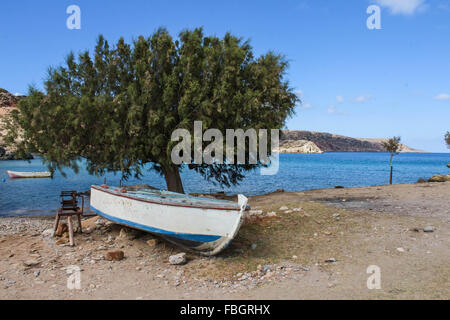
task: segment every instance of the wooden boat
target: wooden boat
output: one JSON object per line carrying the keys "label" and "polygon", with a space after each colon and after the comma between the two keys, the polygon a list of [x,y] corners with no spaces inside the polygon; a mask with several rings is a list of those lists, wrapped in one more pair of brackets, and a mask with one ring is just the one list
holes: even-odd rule
{"label": "wooden boat", "polygon": [[196,197],[167,191],[148,189],[143,189],[136,191],[128,191],[124,189],[103,185],[101,186],[91,186],[90,205],[92,210],[101,216],[113,222],[152,233],[180,246],[208,256],[217,254],[228,246],[238,232],[243,221],[244,212],[247,208],[248,199],[242,195],[238,195],[238,203],[230,201]]}
{"label": "wooden boat", "polygon": [[8,173],[9,177],[13,179],[18,178],[46,178],[51,177],[51,173],[49,172],[19,172],[11,171],[7,170],[7,175]]}

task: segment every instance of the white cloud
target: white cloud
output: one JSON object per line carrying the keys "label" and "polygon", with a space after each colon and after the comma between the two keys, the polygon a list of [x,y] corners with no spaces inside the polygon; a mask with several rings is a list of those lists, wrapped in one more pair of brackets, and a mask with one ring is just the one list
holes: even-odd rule
{"label": "white cloud", "polygon": [[333,105],[332,105],[328,108],[328,112],[329,114],[342,115],[346,114],[345,112],[338,108],[337,108]]}
{"label": "white cloud", "polygon": [[344,98],[341,96],[337,96],[336,99],[337,103],[343,103],[344,102]]}
{"label": "white cloud", "polygon": [[382,6],[387,8],[392,12],[390,13],[394,14],[413,15],[415,13],[419,10],[425,8],[425,4],[426,0],[376,0],[377,3]]}
{"label": "white cloud", "polygon": [[441,93],[443,94],[440,94],[433,98],[436,100],[450,100],[450,94],[445,93]]}
{"label": "white cloud", "polygon": [[363,103],[371,99],[372,97],[369,95],[363,95],[356,97],[356,98],[352,100],[357,103]]}

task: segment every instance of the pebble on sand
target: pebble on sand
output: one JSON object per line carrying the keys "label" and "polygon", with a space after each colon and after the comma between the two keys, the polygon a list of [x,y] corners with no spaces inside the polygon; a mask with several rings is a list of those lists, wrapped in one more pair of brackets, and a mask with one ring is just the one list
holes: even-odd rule
{"label": "pebble on sand", "polygon": [[436,229],[432,226],[427,226],[423,228],[423,231],[426,232],[434,232],[435,230]]}
{"label": "pebble on sand", "polygon": [[120,250],[115,250],[117,251],[110,251],[106,253],[105,258],[106,260],[111,261],[119,261],[123,259],[124,257],[124,252]]}
{"label": "pebble on sand", "polygon": [[175,265],[182,265],[186,263],[187,261],[186,257],[186,253],[183,252],[178,254],[170,256],[169,259],[170,264]]}

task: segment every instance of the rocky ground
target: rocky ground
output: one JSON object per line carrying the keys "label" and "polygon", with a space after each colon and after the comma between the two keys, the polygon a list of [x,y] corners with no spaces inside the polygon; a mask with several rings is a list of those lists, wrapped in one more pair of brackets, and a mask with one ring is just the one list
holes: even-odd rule
{"label": "rocky ground", "polygon": [[[245,224],[230,247],[219,256],[208,258],[189,253],[176,257],[169,258],[182,252],[179,248],[144,233],[127,229],[96,217],[83,220],[84,233],[75,235],[76,247],[70,247],[63,226],[59,230],[63,237],[51,236],[52,218],[0,218],[0,299],[316,299],[450,299],[450,293],[450,198],[450,182],[347,189],[318,190],[295,193],[280,192],[250,198],[252,211],[248,213]],[[367,268],[374,265],[380,268],[381,289],[367,289]],[[74,278],[73,270],[80,270],[80,287],[68,286]]]}

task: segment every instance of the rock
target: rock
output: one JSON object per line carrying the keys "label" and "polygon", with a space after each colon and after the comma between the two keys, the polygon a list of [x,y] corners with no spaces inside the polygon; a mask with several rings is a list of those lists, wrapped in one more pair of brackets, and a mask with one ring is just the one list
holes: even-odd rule
{"label": "rock", "polygon": [[32,267],[38,265],[40,262],[36,259],[30,259],[23,262],[23,264],[27,267]]}
{"label": "rock", "polygon": [[186,257],[186,253],[183,253],[185,252],[170,256],[169,259],[170,264],[175,265],[182,265],[186,263],[187,261]]}
{"label": "rock", "polygon": [[302,208],[293,208],[292,210],[295,212],[299,212],[303,210]]}
{"label": "rock", "polygon": [[68,239],[67,241],[67,238],[62,238],[58,239],[55,243],[57,245],[61,245],[67,243]]}
{"label": "rock", "polygon": [[277,215],[277,213],[275,212],[268,212],[267,215],[267,217],[276,217]]}
{"label": "rock", "polygon": [[285,211],[290,209],[286,206],[283,206],[278,209],[281,211]]}
{"label": "rock", "polygon": [[450,168],[450,163],[449,164],[448,162],[447,167]]}
{"label": "rock", "polygon": [[335,263],[336,261],[336,259],[332,257],[327,259],[324,261],[327,263]]}
{"label": "rock", "polygon": [[251,249],[254,250],[257,248],[257,244],[255,243],[254,242],[251,246]]}
{"label": "rock", "polygon": [[2,157],[6,154],[6,150],[2,147],[0,147],[0,157]]}
{"label": "rock", "polygon": [[146,242],[147,244],[148,245],[153,248],[155,247],[159,244],[159,240],[157,239],[151,239]]}
{"label": "rock", "polygon": [[53,235],[54,229],[50,228],[48,229],[47,229],[42,232],[42,236],[47,237],[49,237]]}
{"label": "rock", "polygon": [[68,231],[68,227],[67,223],[60,223],[58,226],[58,227],[55,233],[56,236],[61,237],[64,233]]}
{"label": "rock", "polygon": [[140,231],[128,228],[121,228],[119,236],[115,239],[120,240],[126,240],[131,241],[137,238],[138,238],[141,233]]}
{"label": "rock", "polygon": [[337,185],[333,188],[338,189],[343,189],[344,187],[345,186]]}
{"label": "rock", "polygon": [[401,253],[405,252],[405,249],[401,247],[400,247],[396,249],[398,252],[403,252]]}
{"label": "rock", "polygon": [[266,265],[265,264],[262,268],[262,272],[265,273],[269,272],[270,270],[270,266]]}
{"label": "rock", "polygon": [[249,213],[249,215],[258,215],[258,216],[263,214],[263,210],[250,210]]}
{"label": "rock", "polygon": [[423,228],[423,231],[428,233],[436,231],[434,230],[436,229],[432,226],[427,226]]}
{"label": "rock", "polygon": [[450,175],[435,175],[433,176],[427,181],[432,182],[445,182],[450,181]]}
{"label": "rock", "polygon": [[277,193],[282,193],[286,191],[283,189],[278,189],[274,192]]}
{"label": "rock", "polygon": [[40,270],[36,270],[35,272],[34,270],[34,276],[37,277],[40,275]]}
{"label": "rock", "polygon": [[111,261],[119,261],[123,259],[124,257],[124,252],[120,250],[115,250],[117,251],[110,251],[106,253],[105,258],[106,260]]}
{"label": "rock", "polygon": [[95,230],[98,225],[98,224],[95,223],[98,221],[100,217],[98,216],[96,216],[82,221],[82,227],[84,232],[86,230],[84,229],[89,229],[90,231]]}
{"label": "rock", "polygon": [[285,153],[323,153],[323,152],[314,142],[306,140],[282,140],[284,141],[280,141],[280,143],[279,148],[274,150],[274,152]]}

